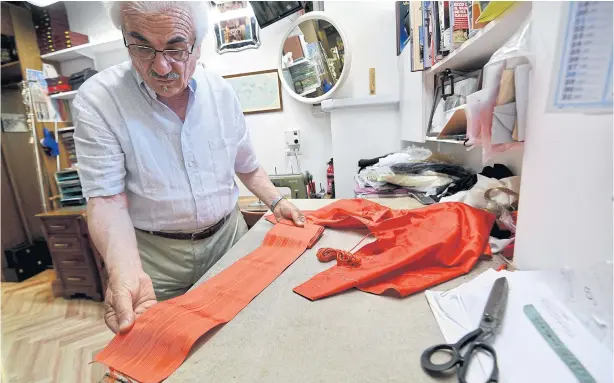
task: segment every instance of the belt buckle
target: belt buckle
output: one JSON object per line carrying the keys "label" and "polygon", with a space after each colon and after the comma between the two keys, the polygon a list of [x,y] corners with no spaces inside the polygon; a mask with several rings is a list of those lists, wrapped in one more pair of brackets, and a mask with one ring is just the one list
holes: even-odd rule
{"label": "belt buckle", "polygon": [[196,240],[197,233],[198,234],[200,233],[198,232],[193,232],[191,235],[191,240],[194,241]]}

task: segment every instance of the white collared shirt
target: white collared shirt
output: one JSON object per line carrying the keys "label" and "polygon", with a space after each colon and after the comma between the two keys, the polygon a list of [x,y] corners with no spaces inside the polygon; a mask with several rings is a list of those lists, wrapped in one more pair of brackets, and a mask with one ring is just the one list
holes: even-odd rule
{"label": "white collared shirt", "polygon": [[237,97],[231,87],[224,79],[197,66],[190,83],[190,95],[184,123],[169,107],[158,100],[155,92],[145,84],[129,61],[103,71],[89,79],[81,86],[73,102],[74,134],[80,177],[84,195],[88,198],[115,195],[125,191],[128,198],[128,210],[134,226],[144,230],[169,231],[194,231],[214,224],[231,212],[237,202],[239,192],[234,180],[235,172],[248,173],[257,169],[258,165]]}

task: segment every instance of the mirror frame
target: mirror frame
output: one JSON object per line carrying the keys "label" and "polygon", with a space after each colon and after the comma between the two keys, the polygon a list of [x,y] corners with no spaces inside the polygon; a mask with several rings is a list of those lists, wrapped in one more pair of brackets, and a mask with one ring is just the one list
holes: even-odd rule
{"label": "mirror frame", "polygon": [[[278,57],[278,74],[282,85],[288,94],[296,100],[303,103],[310,104],[317,104],[324,100],[329,99],[344,82],[347,77],[348,77],[351,65],[351,54],[350,45],[346,35],[336,22],[324,12],[317,11],[313,11],[299,17],[290,27],[281,40]],[[282,69],[282,65],[283,49],[284,43],[289,36],[293,29],[298,27],[303,22],[315,19],[322,19],[334,26],[341,37],[344,45],[344,67],[336,84],[325,94],[318,97],[310,98],[298,95],[293,89],[291,89],[284,79]]]}

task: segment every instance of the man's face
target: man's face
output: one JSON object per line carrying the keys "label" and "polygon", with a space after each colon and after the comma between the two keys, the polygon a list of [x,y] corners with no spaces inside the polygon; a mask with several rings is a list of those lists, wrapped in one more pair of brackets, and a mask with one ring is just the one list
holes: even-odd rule
{"label": "man's face", "polygon": [[[123,30],[127,43],[150,47],[160,51],[166,49],[178,49],[190,51],[195,41],[193,21],[189,13],[181,9],[173,9],[164,13],[146,14],[137,13],[129,10],[124,11]],[[185,62],[174,61],[170,56],[168,61],[161,52],[156,52],[154,59],[145,59],[138,57],[134,54],[130,54],[133,65],[147,84],[159,95],[165,97],[171,97],[181,92],[186,88],[193,73],[200,54],[200,47],[196,47]]]}

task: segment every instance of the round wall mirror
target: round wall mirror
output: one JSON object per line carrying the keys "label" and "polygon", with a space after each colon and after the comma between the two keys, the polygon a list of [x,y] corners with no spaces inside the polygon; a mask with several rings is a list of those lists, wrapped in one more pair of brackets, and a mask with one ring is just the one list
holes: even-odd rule
{"label": "round wall mirror", "polygon": [[323,12],[310,12],[300,17],[293,24],[282,41],[279,57],[279,75],[282,83],[287,92],[295,99],[304,103],[315,104],[331,97],[334,92],[340,87],[349,73],[351,57],[346,36],[336,23]]}

